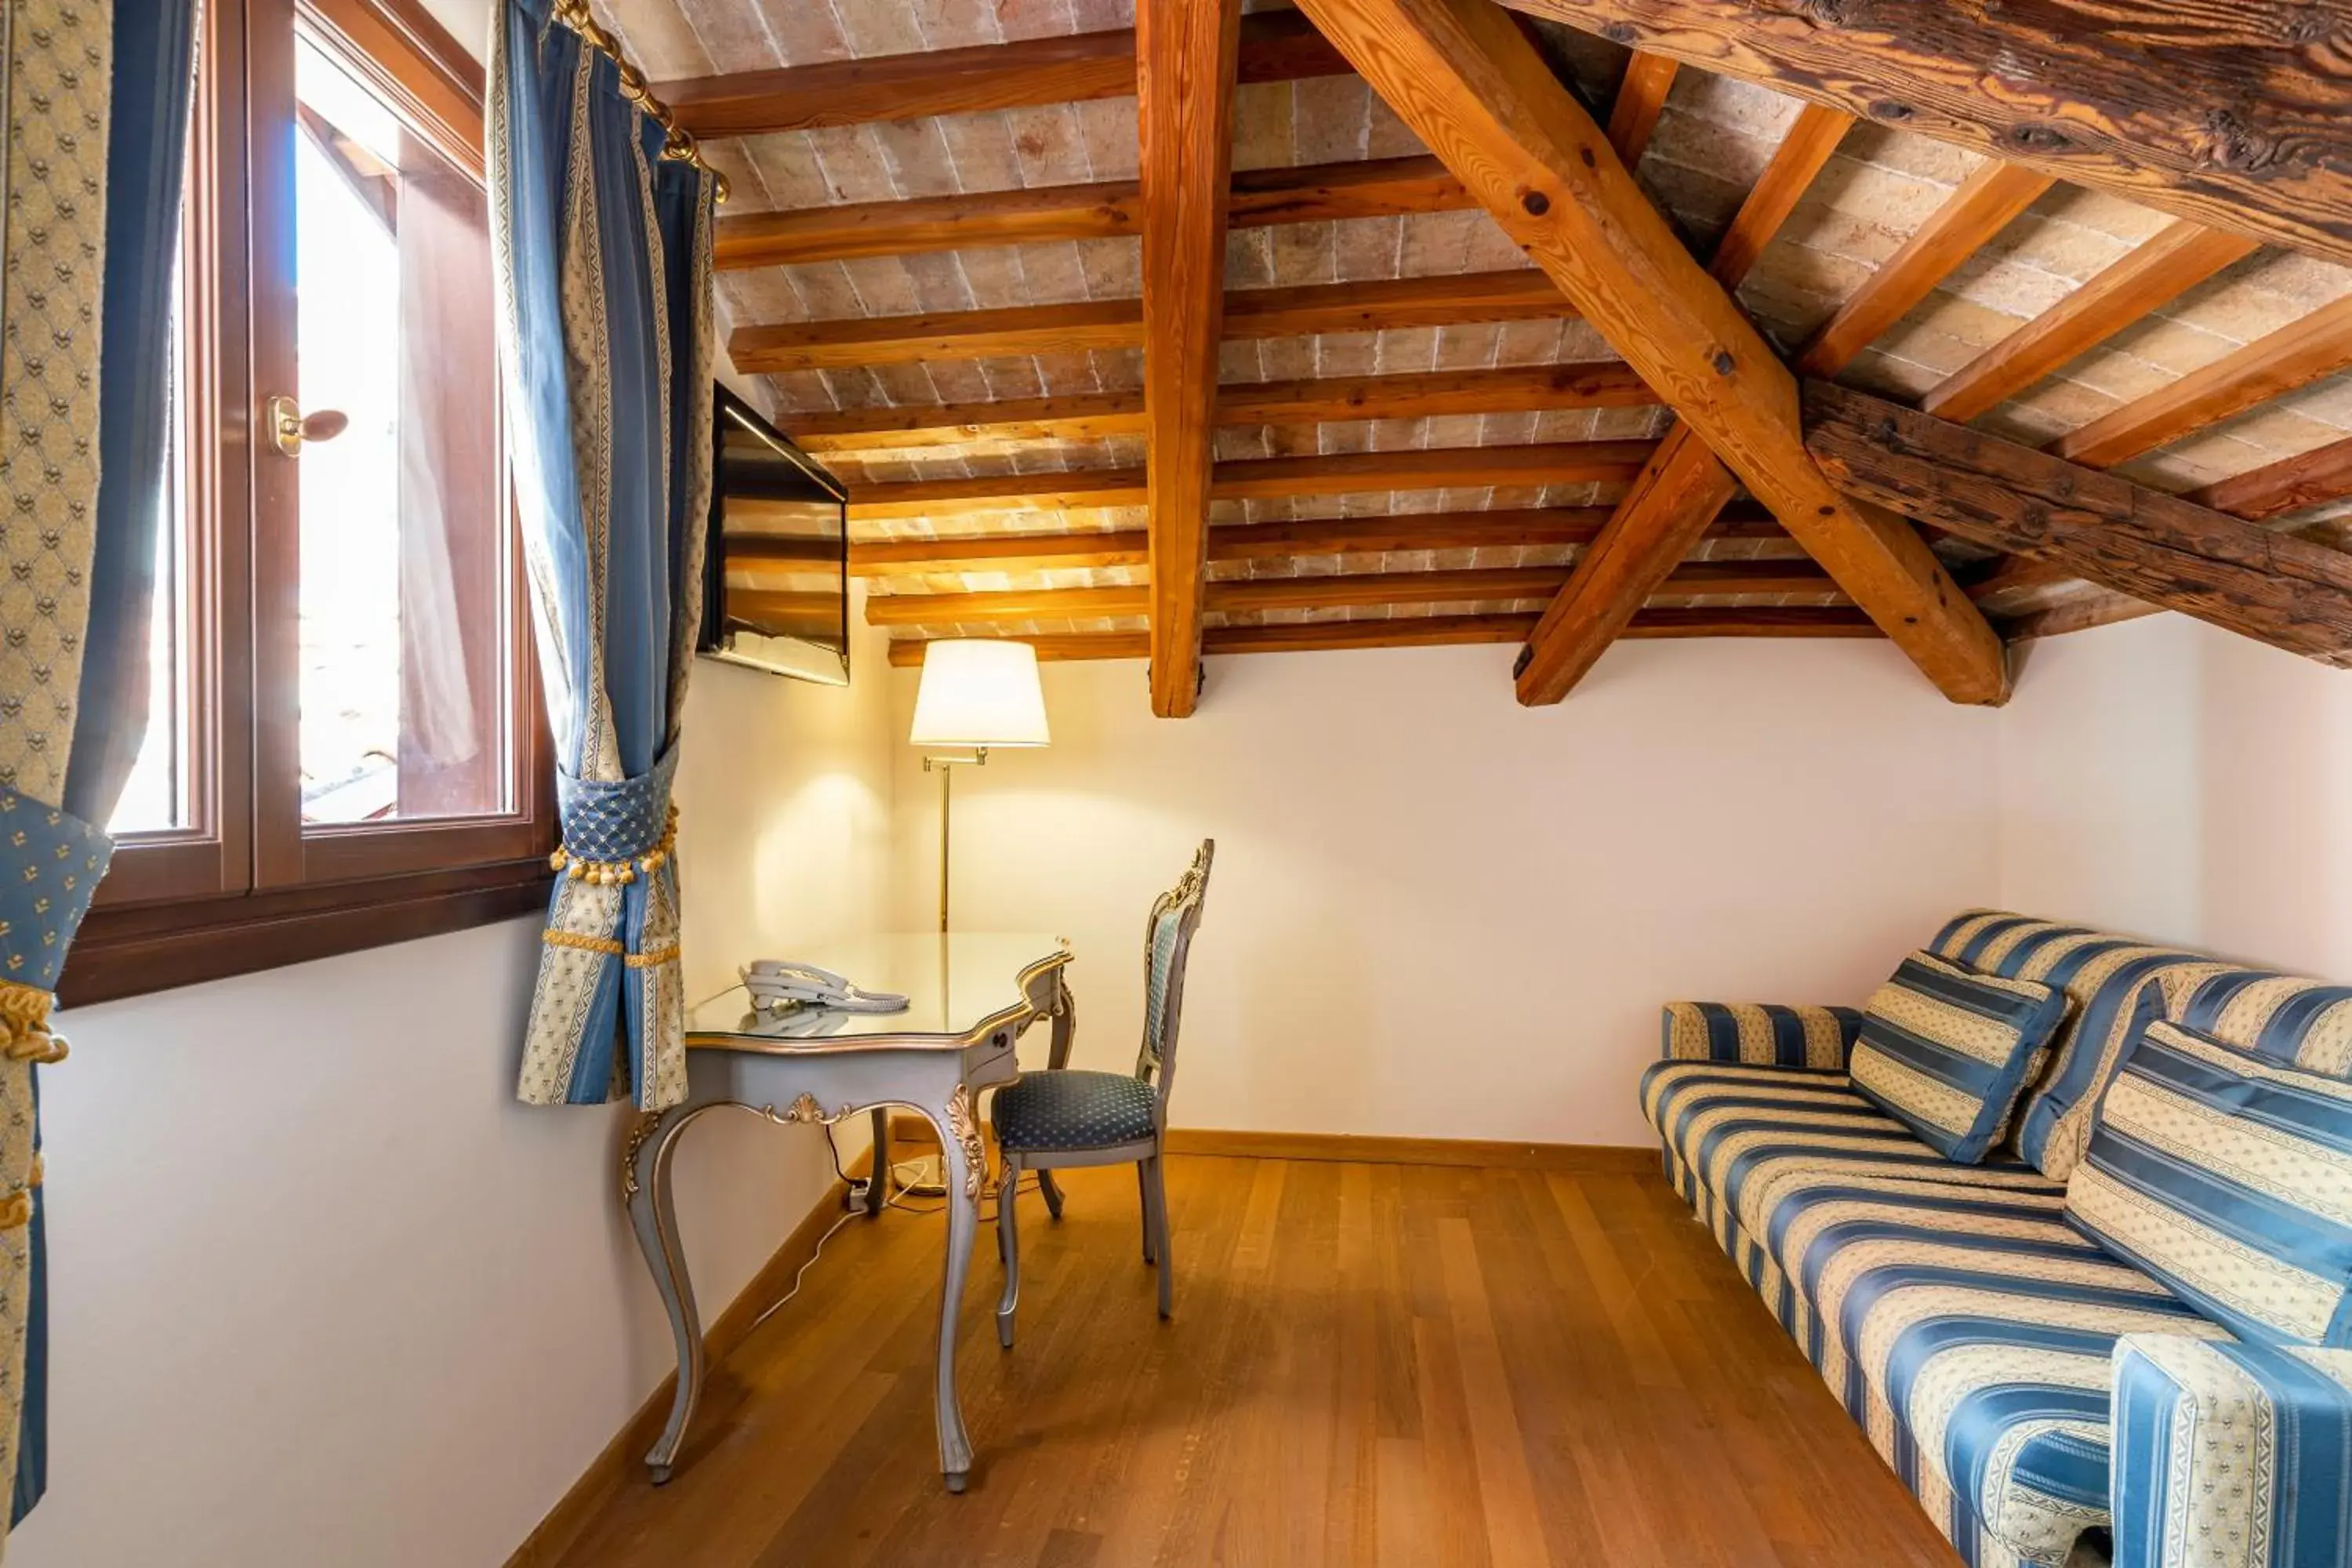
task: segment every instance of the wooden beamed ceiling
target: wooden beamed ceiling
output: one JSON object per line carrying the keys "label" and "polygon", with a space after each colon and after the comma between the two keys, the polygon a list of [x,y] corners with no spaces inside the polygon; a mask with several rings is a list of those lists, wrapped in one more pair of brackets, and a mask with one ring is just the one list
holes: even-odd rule
{"label": "wooden beamed ceiling", "polygon": [[[2264,244],[2352,260],[2338,163],[2343,85],[2258,47],[2141,52],[2072,0],[2043,8],[2052,48],[2031,71],[2005,54],[2000,94],[1976,86],[1984,49],[2011,43],[2002,14],[1944,12],[1865,31],[1694,0],[1503,0],[1514,9],[1635,46],[1613,79],[1579,81],[1489,0],[1300,0],[1301,11],[1237,16],[1232,0],[1166,0],[1122,29],[693,77],[660,88],[699,136],[749,139],[887,124],[914,149],[941,119],[1137,99],[1135,174],[859,199],[830,184],[822,203],[723,216],[717,255],[739,301],[730,347],[739,370],[803,384],[778,423],[850,470],[855,571],[874,580],[876,625],[1024,636],[1055,657],[1150,657],[1155,710],[1190,711],[1202,653],[1518,640],[1521,700],[1557,701],[1619,636],[1888,636],[1954,700],[1999,702],[2008,690],[2000,638],[2050,634],[2162,605],[2325,659],[2352,647],[2352,624],[2285,607],[2336,590],[2330,544],[2268,531],[2352,495],[2352,437],[2268,447],[2179,499],[2100,469],[2127,466],[2352,368],[2352,295],[2325,297],[2161,381],[2069,418],[2063,398],[2018,402],[2237,276]],[[1804,305],[1783,273],[1744,289],[1849,134],[1874,138],[1843,167],[1869,171],[1891,128],[1990,153],[1821,309]],[[1929,302],[1956,296],[2023,214],[2061,210],[2076,185],[2170,212],[2066,289],[1960,353],[1910,347]],[[1963,514],[1951,497],[1988,484],[1982,452],[2032,434],[2034,483],[2190,531],[2200,565],[2181,575],[2126,568],[2083,542]],[[1664,193],[1699,154],[1669,108],[1713,72],[1802,100],[1729,216],[1696,226]],[[1487,222],[1538,264],[1516,268],[1474,242],[1471,264],[1317,281],[1224,275],[1230,245],[1284,247],[1379,223]],[[829,269],[876,262],[1029,268],[1059,246],[1091,260],[1085,291],[946,300],[862,287],[854,310],[826,307]],[[1297,82],[1297,162],[1232,169],[1239,88]],[[1559,363],[1392,363],[1386,344],[1544,327]],[[1360,79],[1380,100],[1370,139],[1308,157],[1304,116]],[[2196,117],[2219,104],[2292,150],[2260,170],[2195,142]],[[1268,626],[1250,616],[1392,609],[1454,609]],[[1916,400],[1864,408],[1826,378],[1844,375]],[[1033,394],[1003,365],[1078,365]],[[1899,484],[1879,437],[1907,416]],[[1065,634],[1036,626],[1109,618],[1144,628]],[[883,395],[807,398],[862,377]],[[1286,517],[1298,497],[1357,515]],[[1114,265],[1098,247],[1140,241],[1140,260]],[[1379,357],[1330,351],[1369,334]]]}

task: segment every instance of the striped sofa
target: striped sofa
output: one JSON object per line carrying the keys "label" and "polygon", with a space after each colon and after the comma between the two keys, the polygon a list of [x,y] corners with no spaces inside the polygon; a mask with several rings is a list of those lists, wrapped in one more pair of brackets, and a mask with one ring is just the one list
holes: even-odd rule
{"label": "striped sofa", "polygon": [[2110,1544],[2116,1568],[2312,1568],[2352,1563],[2352,1352],[2249,1343],[2067,1223],[2067,1180],[2084,1161],[2102,1093],[2120,1067],[2141,1006],[2237,1048],[2339,1079],[2352,1079],[2352,989],[2279,975],[2075,926],[1978,910],[1948,922],[1927,951],[1984,973],[2046,982],[2072,998],[2067,1022],[2002,1145],[1981,1165],[1952,1164],[1850,1089],[1843,1070],[1861,1022],[1853,1009],[1674,1003],[1664,1012],[1664,1058],[1645,1072],[1641,1092],[1671,1180],[1967,1562],[1978,1568],[2066,1563],[2079,1545]]}

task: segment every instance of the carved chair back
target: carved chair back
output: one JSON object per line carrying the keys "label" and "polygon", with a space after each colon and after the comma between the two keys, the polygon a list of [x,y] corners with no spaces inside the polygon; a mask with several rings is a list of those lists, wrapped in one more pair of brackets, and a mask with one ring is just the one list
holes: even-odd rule
{"label": "carved chair back", "polygon": [[1192,864],[1176,885],[1155,899],[1147,924],[1145,953],[1145,1002],[1142,1040],[1136,1067],[1136,1077],[1157,1085],[1158,1113],[1163,1123],[1172,1080],[1189,949],[1201,920],[1213,854],[1213,840],[1202,840]]}

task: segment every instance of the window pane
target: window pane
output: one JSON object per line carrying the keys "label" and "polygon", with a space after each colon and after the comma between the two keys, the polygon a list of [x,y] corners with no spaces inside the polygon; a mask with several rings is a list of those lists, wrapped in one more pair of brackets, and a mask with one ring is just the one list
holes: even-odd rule
{"label": "window pane", "polygon": [[322,824],[503,813],[511,810],[509,529],[499,458],[487,205],[481,189],[307,37],[298,44],[297,253],[299,403],[308,416],[336,410],[349,418],[341,434],[305,444],[299,461],[300,761],[304,820]]}
{"label": "window pane", "polygon": [[192,710],[188,642],[190,579],[187,565],[192,516],[188,503],[188,361],[181,269],[175,267],[171,293],[173,318],[170,327],[169,405],[149,645],[149,714],[142,747],[107,829],[114,836],[195,827],[190,802],[189,720]]}

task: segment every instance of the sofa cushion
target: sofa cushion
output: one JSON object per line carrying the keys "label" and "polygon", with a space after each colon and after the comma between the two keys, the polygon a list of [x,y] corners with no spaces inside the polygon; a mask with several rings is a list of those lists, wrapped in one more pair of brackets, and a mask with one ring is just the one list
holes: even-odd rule
{"label": "sofa cushion", "polygon": [[2352,1085],[2252,1056],[2157,1015],[2153,997],[2141,1003],[2139,1033],[2095,1121],[2088,1156],[2069,1184],[2068,1215],[2089,1235],[2245,1337],[2285,1344],[2352,1346]]}
{"label": "sofa cushion", "polygon": [[1733,1222],[1762,1242],[1782,1196],[1822,1182],[1867,1182],[1893,1193],[1968,1196],[1990,1192],[2035,1193],[2053,1216],[2063,1203],[2063,1189],[2017,1160],[2003,1158],[1971,1167],[1953,1164],[1853,1089],[1843,1076],[1728,1064],[1670,1061],[1653,1065],[1642,1081],[1644,1110],[1675,1161],[1685,1167],[1710,1219]]}
{"label": "sofa cushion", "polygon": [[2126,936],[2003,911],[1978,910],[1965,912],[1947,923],[1929,945],[1930,952],[1972,970],[2001,976],[2036,980],[2065,990],[2074,1005],[2043,1068],[2029,1086],[2012,1125],[2018,1152],[2045,1174],[2063,1183],[2079,1161],[2099,1091],[2110,1079],[2130,1029],[2130,1002],[2142,984],[2155,980],[2170,985],[2236,969],[2185,951],[2151,945]]}
{"label": "sofa cushion", "polygon": [[2221,1335],[2223,1331],[2065,1224],[2064,1189],[2013,1158],[1963,1167],[1944,1160],[1832,1075],[1702,1062],[1664,1062],[1648,1069],[1643,1099],[1691,1194],[1752,1280],[1768,1272],[1779,1287],[1780,1318],[1894,1467],[1970,1561],[2061,1563],[2077,1534],[2108,1517],[2106,1357],[2116,1334],[2139,1330]]}
{"label": "sofa cushion", "polygon": [[2069,1005],[2063,993],[2039,982],[1979,974],[1925,952],[1914,952],[1871,998],[1849,1067],[1853,1087],[1863,1095],[1913,1129],[1925,1142],[1956,1163],[1973,1164],[1982,1160],[2006,1131],[2019,1097],[2042,1059]]}

